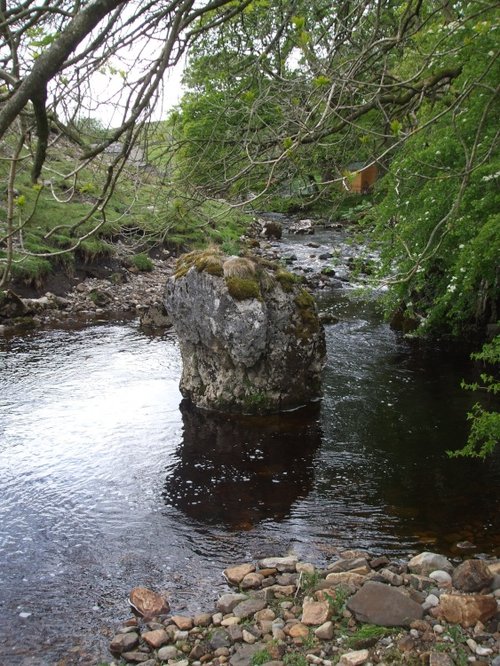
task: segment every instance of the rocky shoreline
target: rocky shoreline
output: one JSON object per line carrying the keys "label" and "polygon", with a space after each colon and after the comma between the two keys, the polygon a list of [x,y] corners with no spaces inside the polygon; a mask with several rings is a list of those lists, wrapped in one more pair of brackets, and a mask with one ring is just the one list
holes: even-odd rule
{"label": "rocky shoreline", "polygon": [[[164,329],[171,324],[163,304],[166,281],[174,273],[177,256],[167,249],[157,251],[150,259],[150,270],[141,271],[127,260],[128,253],[118,247],[116,257],[87,266],[72,277],[62,273],[51,276],[45,284],[45,288],[19,284],[8,290],[0,293],[0,335],[14,335],[23,334],[31,330],[53,328],[75,328],[105,321],[116,321],[136,319],[147,329]],[[275,261],[282,260],[303,279],[303,285],[315,291],[331,287],[344,287],[350,282],[346,274],[340,278],[329,265],[334,256],[313,240],[314,227],[309,219],[308,232],[299,232],[308,236],[303,245],[308,249],[308,260],[319,259],[322,263],[314,269],[300,264],[296,256],[284,256],[280,249],[280,241],[283,228],[287,230],[290,238],[295,234],[291,219],[284,226],[280,223],[258,218],[248,230],[243,242],[253,254]],[[350,256],[346,262],[354,269],[354,258]],[[342,225],[332,227],[338,230]],[[318,222],[318,230],[323,227]]]}
{"label": "rocky shoreline", "polygon": [[349,666],[401,664],[439,666],[464,666],[468,664],[486,664],[500,666],[500,559],[470,559],[457,564],[438,554],[423,552],[407,561],[393,560],[358,550],[339,552],[325,568],[319,569],[313,563],[301,562],[295,557],[273,557],[228,567],[223,574],[231,589],[218,599],[213,609],[190,616],[171,613],[168,601],[161,595],[145,588],[136,588],[131,592],[130,601],[135,614],[122,622],[110,644],[110,650],[117,661],[111,663],[142,664],[146,666],[222,666],[305,666],[309,664]]}
{"label": "rocky shoreline", "polygon": [[68,286],[66,281],[60,281],[65,285],[55,293],[48,291],[37,297],[20,297],[13,291],[7,291],[0,305],[0,335],[18,334],[34,329],[79,327],[103,321],[118,321],[138,318],[144,326],[154,328],[164,328],[170,324],[163,307],[163,295],[167,279],[172,273],[176,259],[167,252],[163,257],[152,259],[152,271],[139,271],[133,267],[122,267],[120,271],[114,271],[103,277],[87,277]]}

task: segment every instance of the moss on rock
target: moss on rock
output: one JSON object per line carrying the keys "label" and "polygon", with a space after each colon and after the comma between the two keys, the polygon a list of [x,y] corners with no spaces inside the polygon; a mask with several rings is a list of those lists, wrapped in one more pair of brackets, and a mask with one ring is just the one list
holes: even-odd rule
{"label": "moss on rock", "polygon": [[185,254],[178,258],[174,275],[176,279],[183,277],[193,266],[200,272],[205,272],[215,276],[222,277],[223,273],[223,256],[217,249],[210,249],[201,251],[195,251]]}
{"label": "moss on rock", "polygon": [[239,301],[249,299],[260,299],[262,295],[259,282],[256,278],[250,279],[252,278],[227,277],[225,281],[230,295],[235,299]]}
{"label": "moss on rock", "polygon": [[293,291],[294,286],[300,281],[300,277],[292,273],[281,268],[278,268],[276,271],[275,276],[284,291],[288,293]]}
{"label": "moss on rock", "polygon": [[300,289],[299,293],[295,296],[294,300],[300,320],[300,322],[296,325],[295,332],[298,338],[302,340],[308,340],[320,330],[320,323],[316,311],[314,298],[309,292],[304,289]]}

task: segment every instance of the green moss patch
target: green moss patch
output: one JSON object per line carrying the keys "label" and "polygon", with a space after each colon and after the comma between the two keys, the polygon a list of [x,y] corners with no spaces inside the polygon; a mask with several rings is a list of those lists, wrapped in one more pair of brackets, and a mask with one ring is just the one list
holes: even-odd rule
{"label": "green moss patch", "polygon": [[226,279],[226,285],[231,296],[236,300],[258,299],[262,296],[259,283],[257,279],[230,277]]}
{"label": "green moss patch", "polygon": [[306,340],[310,339],[315,334],[319,331],[320,325],[319,319],[316,312],[314,298],[309,292],[304,289],[301,289],[294,299],[300,319],[300,323],[296,327],[296,334],[299,339]]}
{"label": "green moss patch", "polygon": [[294,286],[300,281],[300,277],[281,268],[276,271],[275,276],[284,291],[289,293],[293,290]]}

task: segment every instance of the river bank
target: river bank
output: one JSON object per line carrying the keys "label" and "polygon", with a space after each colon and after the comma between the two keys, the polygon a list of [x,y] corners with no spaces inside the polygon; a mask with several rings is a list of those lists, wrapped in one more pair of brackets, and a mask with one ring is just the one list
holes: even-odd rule
{"label": "river bank", "polygon": [[[99,260],[72,276],[62,273],[52,275],[43,286],[36,288],[20,284],[5,292],[0,301],[0,335],[13,335],[36,329],[61,328],[74,328],[105,321],[120,321],[138,319],[145,328],[161,329],[169,326],[169,320],[164,308],[163,299],[166,280],[174,270],[176,255],[166,248],[153,253],[148,264],[148,270],[140,270],[124,258],[128,255],[124,252],[121,260],[119,249],[116,258]],[[271,260],[282,261],[301,277],[307,287],[316,292],[329,288],[349,287],[354,273],[359,279],[360,269],[359,248],[344,242],[334,248],[325,243],[325,231],[321,221],[316,225],[310,221],[306,231],[300,230],[300,238],[304,240],[301,252],[287,242],[292,237],[294,221],[282,216],[271,216],[280,218],[283,222],[273,221],[273,230],[280,229],[278,237],[267,235],[268,218],[257,218],[242,240],[242,248]],[[323,232],[323,238],[317,243],[314,231]],[[334,225],[337,230],[345,228],[348,236],[348,226]],[[341,264],[333,268],[335,261]]]}
{"label": "river bank", "polygon": [[228,567],[222,574],[233,590],[219,596],[214,609],[192,615],[169,613],[168,601],[160,594],[145,588],[134,588],[129,599],[136,613],[124,621],[110,643],[110,652],[128,664],[188,666],[259,666],[300,666],[308,664],[354,666],[377,664],[447,666],[471,664],[500,665],[500,559],[477,558],[453,563],[442,555],[424,552],[407,560],[392,560],[385,556],[372,556],[364,550],[339,551],[323,569],[309,562],[301,562],[295,557],[272,557]]}

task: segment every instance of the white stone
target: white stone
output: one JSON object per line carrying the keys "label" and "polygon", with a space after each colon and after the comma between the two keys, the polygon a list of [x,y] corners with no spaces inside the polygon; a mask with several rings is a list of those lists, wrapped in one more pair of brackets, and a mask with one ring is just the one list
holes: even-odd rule
{"label": "white stone", "polygon": [[354,651],[342,655],[339,662],[339,666],[360,666],[368,661],[369,657],[369,651],[366,649],[362,650]]}
{"label": "white stone", "polygon": [[478,656],[488,656],[492,654],[493,650],[489,648],[482,646],[477,646],[475,651]]}
{"label": "white stone", "polygon": [[298,560],[295,556],[289,556],[287,557],[272,557],[263,559],[259,561],[259,567],[265,569],[270,568],[274,568],[281,572],[284,572],[288,571],[293,572],[295,571]]}
{"label": "white stone", "polygon": [[432,594],[429,594],[422,605],[425,611],[436,606],[439,604],[439,599],[436,595]]}
{"label": "white stone", "polygon": [[438,634],[442,634],[444,632],[444,628],[442,625],[438,624],[435,624],[433,628],[434,633]]}
{"label": "white stone", "polygon": [[446,587],[451,586],[452,582],[452,577],[448,572],[441,570],[437,570],[429,573],[429,577],[433,580],[440,586]]}
{"label": "white stone", "polygon": [[212,617],[212,623],[216,626],[220,626],[224,616],[223,615],[222,613],[215,613]]}
{"label": "white stone", "polygon": [[466,642],[468,646],[472,652],[475,652],[478,646],[477,645],[476,640],[475,642],[472,638],[468,638]]}
{"label": "white stone", "polygon": [[438,570],[453,571],[453,566],[449,560],[442,555],[430,552],[423,552],[410,559],[408,563],[408,567],[411,572],[421,575],[428,575],[432,572]]}

